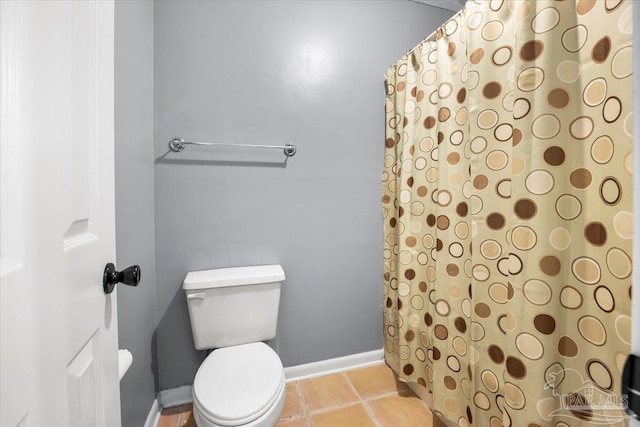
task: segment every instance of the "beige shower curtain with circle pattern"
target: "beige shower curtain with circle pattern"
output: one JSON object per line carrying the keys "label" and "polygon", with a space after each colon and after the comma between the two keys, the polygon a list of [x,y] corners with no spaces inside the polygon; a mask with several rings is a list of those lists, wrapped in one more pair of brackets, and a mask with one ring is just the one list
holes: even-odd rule
{"label": "beige shower curtain with circle pattern", "polygon": [[631,1],[602,0],[558,1],[486,1],[469,1],[464,9],[387,71],[386,142],[383,177],[384,254],[385,276],[384,349],[387,363],[405,380],[428,388],[435,414],[459,426],[580,426],[621,423],[620,379],[622,366],[630,348],[631,326],[632,172]]}

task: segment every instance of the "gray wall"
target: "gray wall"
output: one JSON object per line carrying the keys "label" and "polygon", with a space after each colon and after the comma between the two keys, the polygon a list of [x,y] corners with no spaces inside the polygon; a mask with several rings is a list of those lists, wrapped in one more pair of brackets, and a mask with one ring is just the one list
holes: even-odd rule
{"label": "gray wall", "polygon": [[120,1],[115,2],[115,117],[116,209],[117,268],[121,269],[133,264],[140,264],[142,271],[142,281],[136,289],[118,284],[119,347],[129,349],[134,357],[134,363],[121,382],[122,427],[138,427],[143,426],[157,392],[157,374],[155,332],[157,323],[156,304],[154,213],[153,106],[153,3],[149,1]]}
{"label": "gray wall", "polygon": [[[203,356],[194,349],[182,281],[187,271],[222,267],[282,263],[287,278],[283,286],[277,338],[270,343],[279,353],[285,367],[382,348],[382,246],[380,188],[384,135],[384,73],[388,67],[454,13],[407,1],[281,1],[161,1],[155,3],[155,61],[154,65],[156,254],[158,313],[158,355],[161,390],[191,383]],[[181,154],[167,154],[167,141],[174,136],[195,140],[267,144],[296,143],[299,152],[285,164],[282,152],[248,151],[189,147]]]}

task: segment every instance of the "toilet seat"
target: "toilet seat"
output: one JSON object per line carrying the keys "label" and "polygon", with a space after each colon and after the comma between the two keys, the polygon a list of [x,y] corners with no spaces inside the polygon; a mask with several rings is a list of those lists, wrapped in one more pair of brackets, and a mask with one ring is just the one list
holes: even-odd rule
{"label": "toilet seat", "polygon": [[238,426],[250,423],[265,414],[277,402],[284,392],[285,382],[282,364],[277,354],[266,344],[259,342],[218,349],[212,352],[201,365],[195,377],[193,389],[194,405],[200,414],[214,425],[227,426]]}

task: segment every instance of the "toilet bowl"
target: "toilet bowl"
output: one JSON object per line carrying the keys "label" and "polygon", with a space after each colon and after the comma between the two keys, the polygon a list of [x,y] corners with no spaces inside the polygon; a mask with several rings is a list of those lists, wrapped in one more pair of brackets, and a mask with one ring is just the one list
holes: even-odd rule
{"label": "toilet bowl", "polygon": [[199,427],[270,427],[275,425],[283,409],[285,398],[285,381],[283,367],[277,354],[266,344],[260,342],[222,348],[214,351],[207,357],[198,370],[193,386],[194,416]]}
{"label": "toilet bowl", "polygon": [[186,295],[195,347],[199,350],[214,349],[206,358],[196,373],[193,386],[193,413],[199,427],[273,427],[277,422],[285,404],[285,380],[283,367],[278,354],[263,342],[275,338],[279,305],[281,282],[286,278],[280,265],[242,267],[189,272],[182,285]]}

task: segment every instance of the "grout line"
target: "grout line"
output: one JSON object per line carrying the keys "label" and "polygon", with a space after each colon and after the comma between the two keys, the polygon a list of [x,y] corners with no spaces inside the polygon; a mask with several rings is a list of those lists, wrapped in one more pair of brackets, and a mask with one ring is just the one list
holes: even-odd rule
{"label": "grout line", "polygon": [[288,400],[289,386],[293,387],[293,390],[291,398],[293,399],[297,399],[297,402],[300,404],[301,410],[297,415],[288,417],[284,419],[280,417],[276,423],[276,425],[280,425],[285,424],[296,421],[307,420],[307,416],[304,403],[299,389],[295,383],[296,382],[288,383],[285,392],[285,399]]}
{"label": "grout line", "polygon": [[178,426],[178,427],[182,427],[188,419],[186,416],[188,413],[188,409],[189,405],[188,403],[183,405],[183,412],[182,412]]}
{"label": "grout line", "polygon": [[183,404],[184,405],[179,405],[180,407],[178,415],[176,418],[175,422],[176,424],[175,425],[176,427],[180,427],[182,423],[182,419],[184,415],[186,410],[186,406]]}
{"label": "grout line", "polygon": [[366,401],[363,401],[363,405],[366,411],[373,422],[377,427],[382,427],[381,423],[376,416],[372,409],[371,409]]}
{"label": "grout line", "polygon": [[344,378],[349,386],[356,396],[361,402],[362,398],[356,389],[354,385],[353,385],[348,377],[345,372],[341,373],[341,374]]}
{"label": "grout line", "polygon": [[293,382],[293,386],[294,384],[299,399],[302,404],[303,408],[303,412],[304,414],[308,414],[308,409],[304,395],[300,386],[300,383],[300,381]]}
{"label": "grout line", "polygon": [[362,401],[351,401],[353,402],[345,403],[341,404],[323,408],[316,410],[309,414],[310,416],[313,415],[325,414],[326,413],[342,409],[359,404]]}
{"label": "grout line", "polygon": [[301,381],[297,381],[293,383],[295,387],[298,397],[299,400],[302,405],[303,411],[303,418],[306,419],[309,426],[313,427],[313,423],[312,423],[308,407],[303,393],[299,383]]}
{"label": "grout line", "polygon": [[370,402],[371,401],[389,397],[396,395],[402,397],[399,392],[404,392],[405,390],[400,391],[396,390],[392,391],[377,395],[361,399],[366,402]]}
{"label": "grout line", "polygon": [[375,415],[363,397],[362,397],[345,372],[343,374],[349,385],[358,398],[363,407],[364,407],[365,411],[373,423],[378,427],[382,427],[380,422]]}

